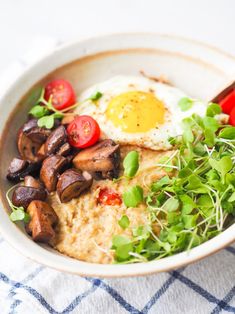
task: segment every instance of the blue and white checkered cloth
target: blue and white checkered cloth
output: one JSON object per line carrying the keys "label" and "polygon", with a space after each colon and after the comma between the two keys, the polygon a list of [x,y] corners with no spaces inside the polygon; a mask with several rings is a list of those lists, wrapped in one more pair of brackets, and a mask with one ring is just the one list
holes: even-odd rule
{"label": "blue and white checkered cloth", "polygon": [[139,314],[170,314],[178,314],[235,313],[235,246],[231,246],[218,253],[207,258],[195,264],[179,270],[155,275],[137,278],[111,279],[84,278],[79,276],[62,273],[39,265],[21,256],[1,238],[0,243],[0,314],[7,314],[63,314],[73,313],[90,314],[122,314],[126,313]]}
{"label": "blue and white checkered cloth", "polygon": [[[120,314],[124,313],[141,314],[180,314],[235,313],[235,245],[230,247],[195,264],[172,272],[137,278],[111,279],[84,278],[79,276],[62,273],[39,265],[23,257],[7,244],[4,239],[0,238],[0,314],[63,314],[73,313],[90,314]],[[37,39],[34,49],[8,69],[1,86],[8,85],[7,76],[11,81],[14,76],[20,75],[27,65],[34,62],[41,53],[40,48],[46,48],[51,49],[57,43],[53,39]]]}

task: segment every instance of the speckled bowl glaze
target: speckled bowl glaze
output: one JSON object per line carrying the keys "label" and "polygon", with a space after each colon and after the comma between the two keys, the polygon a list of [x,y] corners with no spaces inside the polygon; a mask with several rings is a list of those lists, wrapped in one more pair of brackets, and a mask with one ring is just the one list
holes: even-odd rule
{"label": "speckled bowl glaze", "polygon": [[0,108],[1,112],[0,119],[1,142],[0,155],[0,185],[1,189],[0,224],[0,232],[11,245],[24,255],[37,262],[61,271],[82,275],[101,277],[118,277],[146,275],[178,268],[203,258],[215,252],[232,243],[235,239],[235,224],[213,239],[193,249],[189,252],[185,252],[159,260],[146,263],[123,265],[105,265],[93,264],[76,260],[63,255],[45,245],[39,245],[33,242],[26,233],[22,224],[13,224],[8,217],[9,211],[5,197],[9,184],[5,178],[6,170],[11,159],[16,153],[15,140],[17,130],[25,120],[30,103],[30,99],[39,85],[53,78],[58,77],[68,79],[78,93],[90,85],[118,74],[138,75],[141,69],[148,74],[157,76],[163,74],[176,86],[193,97],[209,100],[223,84],[230,80],[235,72],[235,59],[227,54],[206,45],[189,40],[165,35],[153,34],[115,34],[62,45],[58,45],[47,50],[37,61],[30,59],[27,63],[22,73],[15,68],[11,73],[19,72],[16,78],[10,77],[0,89]]}

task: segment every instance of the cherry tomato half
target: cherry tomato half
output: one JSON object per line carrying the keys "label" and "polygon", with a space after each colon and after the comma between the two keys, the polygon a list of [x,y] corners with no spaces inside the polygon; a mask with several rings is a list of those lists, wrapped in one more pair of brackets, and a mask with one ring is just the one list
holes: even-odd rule
{"label": "cherry tomato half", "polygon": [[106,188],[104,188],[100,190],[98,197],[98,201],[100,204],[107,205],[112,205],[110,206],[117,205],[121,205],[122,201],[122,200],[119,194],[110,189]]}
{"label": "cherry tomato half", "polygon": [[234,107],[230,113],[229,123],[233,126],[235,126],[235,105]]}
{"label": "cherry tomato half", "polygon": [[68,125],[67,130],[69,143],[74,147],[79,148],[85,148],[94,145],[98,140],[100,136],[100,128],[98,124],[92,117],[85,115],[80,115],[82,116],[78,116]]}
{"label": "cherry tomato half", "polygon": [[219,103],[221,107],[223,112],[227,114],[231,114],[230,113],[235,106],[235,90],[232,91],[232,92],[228,94],[225,98],[222,99]]}
{"label": "cherry tomato half", "polygon": [[74,91],[71,85],[68,81],[61,79],[57,79],[48,83],[45,88],[45,99],[48,101],[52,96],[52,105],[58,110],[66,109],[76,103],[76,96]]}

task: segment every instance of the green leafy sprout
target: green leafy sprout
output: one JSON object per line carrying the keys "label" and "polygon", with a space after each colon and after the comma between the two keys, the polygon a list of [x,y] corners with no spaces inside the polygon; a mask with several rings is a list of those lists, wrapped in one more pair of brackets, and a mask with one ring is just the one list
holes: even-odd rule
{"label": "green leafy sprout", "polygon": [[139,153],[136,151],[130,151],[126,156],[124,159],[123,163],[124,171],[124,176],[128,177],[126,178],[130,178],[134,177],[137,172],[139,168]]}
{"label": "green leafy sprout", "polygon": [[216,236],[235,221],[235,127],[228,125],[220,125],[216,117],[221,111],[218,105],[211,103],[208,107],[206,117],[201,117],[194,114],[190,117],[183,120],[183,135],[169,139],[173,147],[173,154],[156,165],[166,171],[166,175],[159,180],[151,184],[149,191],[144,198],[142,188],[137,186],[127,189],[123,195],[124,204],[128,207],[138,206],[141,202],[145,202],[149,215],[149,220],[146,225],[133,228],[131,236],[118,235],[113,238],[112,250],[115,254],[115,263],[125,263],[144,262],[158,259],[188,250]]}
{"label": "green leafy sprout", "polygon": [[25,212],[24,208],[22,206],[20,207],[15,206],[12,202],[9,196],[13,189],[15,189],[17,185],[13,185],[6,193],[6,198],[9,205],[12,211],[10,215],[10,219],[14,222],[19,221],[25,221],[23,222],[28,223],[30,219],[30,218],[29,214]]}
{"label": "green leafy sprout", "polygon": [[178,103],[179,108],[180,106],[181,111],[186,111],[192,108],[194,102],[195,101],[187,97],[184,97],[180,99]]}
{"label": "green leafy sprout", "polygon": [[130,221],[127,215],[123,215],[119,221],[118,222],[119,226],[123,229],[129,228],[128,227],[130,223]]}
{"label": "green leafy sprout", "polygon": [[98,91],[85,100],[81,103],[76,103],[73,105],[62,110],[57,110],[52,104],[52,96],[48,101],[44,99],[45,89],[42,89],[40,96],[36,103],[29,112],[32,116],[38,119],[38,126],[41,127],[45,127],[49,129],[53,128],[55,121],[55,119],[61,119],[65,116],[71,114],[71,110],[75,109],[76,107],[89,100],[95,102],[103,96],[103,94],[102,93]]}
{"label": "green leafy sprout", "polygon": [[143,191],[142,187],[141,187],[137,185],[130,188],[126,191],[123,194],[123,200],[126,207],[134,207],[138,206],[142,201],[143,203]]}

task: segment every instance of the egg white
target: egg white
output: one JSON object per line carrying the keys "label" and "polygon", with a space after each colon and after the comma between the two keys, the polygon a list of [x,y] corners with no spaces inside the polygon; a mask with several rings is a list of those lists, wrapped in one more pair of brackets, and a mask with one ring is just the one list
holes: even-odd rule
{"label": "egg white", "polygon": [[[144,77],[132,76],[116,76],[106,81],[99,83],[87,89],[81,93],[78,99],[78,102],[83,103],[77,107],[75,112],[80,115],[90,115],[98,122],[102,132],[102,138],[110,138],[118,143],[123,144],[136,145],[141,147],[148,148],[155,150],[167,150],[171,148],[169,141],[168,142],[169,137],[174,137],[182,134],[182,119],[190,116],[195,113],[201,116],[205,116],[207,104],[199,101],[195,101],[190,109],[186,111],[182,111],[178,104],[180,99],[187,96],[184,92],[174,87],[148,79]],[[128,133],[115,126],[107,117],[105,113],[107,109],[108,105],[112,98],[128,91],[140,91],[153,93],[158,99],[162,101],[166,110],[165,112],[164,123],[155,128],[143,133]],[[89,100],[84,102],[83,101],[98,91],[104,95],[95,103]]]}

